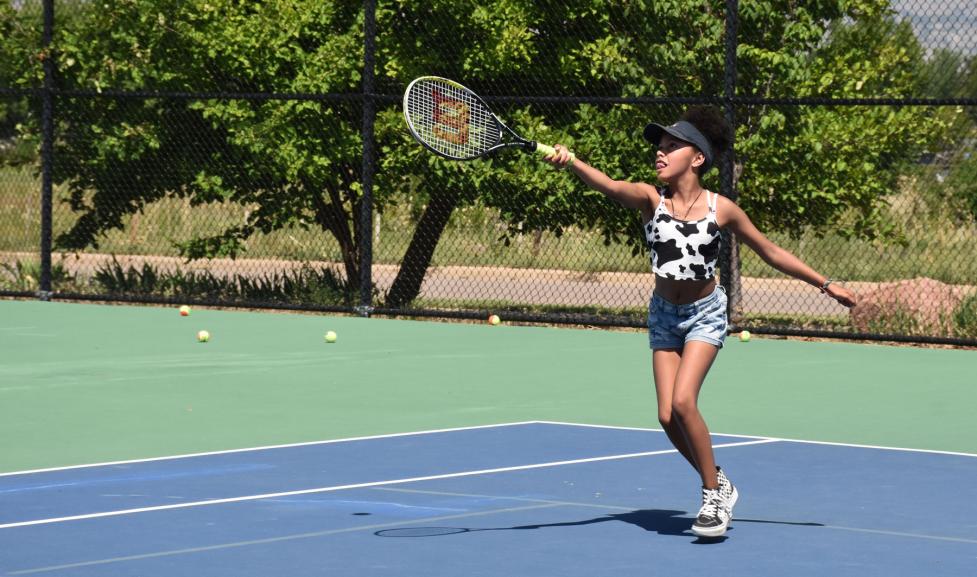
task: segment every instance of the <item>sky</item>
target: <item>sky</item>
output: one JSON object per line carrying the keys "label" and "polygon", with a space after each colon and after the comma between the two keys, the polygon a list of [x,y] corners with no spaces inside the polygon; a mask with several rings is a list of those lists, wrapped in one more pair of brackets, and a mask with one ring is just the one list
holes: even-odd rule
{"label": "sky", "polygon": [[977,0],[892,0],[892,5],[899,15],[910,20],[918,37],[923,45],[930,49],[946,48],[967,55],[977,55]]}

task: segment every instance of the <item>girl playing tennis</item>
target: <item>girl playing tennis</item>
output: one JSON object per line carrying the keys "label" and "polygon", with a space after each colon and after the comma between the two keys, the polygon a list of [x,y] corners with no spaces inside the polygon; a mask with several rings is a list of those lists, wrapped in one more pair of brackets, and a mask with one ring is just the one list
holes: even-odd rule
{"label": "girl playing tennis", "polygon": [[775,269],[809,283],[848,308],[855,304],[855,294],[820,274],[763,235],[735,203],[702,187],[701,178],[731,144],[731,129],[716,108],[698,107],[689,109],[679,121],[669,126],[647,124],[643,136],[657,147],[655,166],[662,188],[643,183],[616,180],[575,158],[560,144],[547,160],[556,167],[569,167],[584,183],[625,207],[640,210],[656,283],[649,307],[648,324],[660,423],[672,443],[702,478],[702,505],[691,529],[697,536],[721,537],[727,529],[739,492],[716,465],[709,431],[696,405],[704,379],[725,339],[727,328],[727,297],[715,280],[721,229],[728,229]]}

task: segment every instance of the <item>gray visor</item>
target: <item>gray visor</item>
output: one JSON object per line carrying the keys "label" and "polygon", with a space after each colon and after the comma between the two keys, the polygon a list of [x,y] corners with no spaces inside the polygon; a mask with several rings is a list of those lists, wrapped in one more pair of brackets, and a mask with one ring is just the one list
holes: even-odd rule
{"label": "gray visor", "polygon": [[713,165],[714,158],[712,148],[707,138],[693,125],[687,121],[681,120],[669,126],[664,126],[654,123],[648,124],[644,130],[644,138],[657,147],[664,132],[675,138],[694,145],[703,153],[705,160],[701,173],[706,173]]}

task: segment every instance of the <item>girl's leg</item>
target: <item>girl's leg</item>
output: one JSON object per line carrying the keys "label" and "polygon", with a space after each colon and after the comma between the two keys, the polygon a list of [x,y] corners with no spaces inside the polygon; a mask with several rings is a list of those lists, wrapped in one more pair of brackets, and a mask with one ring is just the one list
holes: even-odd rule
{"label": "girl's leg", "polygon": [[671,405],[673,420],[677,421],[701,477],[703,486],[708,489],[714,489],[719,487],[710,433],[697,405],[699,393],[705,378],[719,350],[715,345],[699,341],[688,341],[683,349],[675,376],[671,399]]}
{"label": "girl's leg", "polygon": [[673,418],[673,401],[676,378],[682,358],[682,350],[668,349],[653,350],[653,370],[658,406],[658,416],[659,422],[673,445],[695,470],[699,470],[692,452],[677,420]]}

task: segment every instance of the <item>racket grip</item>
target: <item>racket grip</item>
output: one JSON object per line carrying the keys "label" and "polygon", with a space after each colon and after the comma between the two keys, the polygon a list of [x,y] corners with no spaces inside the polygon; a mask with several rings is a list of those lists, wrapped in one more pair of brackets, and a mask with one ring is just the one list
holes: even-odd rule
{"label": "racket grip", "polygon": [[[539,155],[543,157],[550,156],[556,154],[556,150],[554,147],[541,143],[536,142],[536,151]],[[573,164],[576,158],[574,154],[571,151],[569,154],[568,166]]]}

